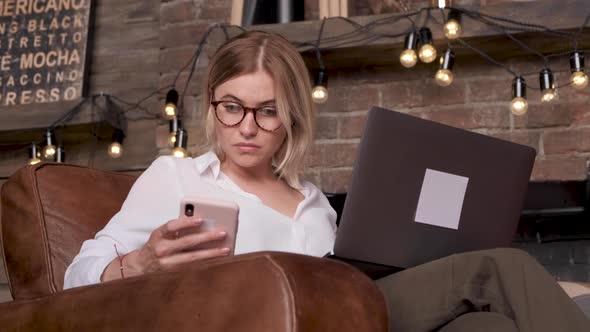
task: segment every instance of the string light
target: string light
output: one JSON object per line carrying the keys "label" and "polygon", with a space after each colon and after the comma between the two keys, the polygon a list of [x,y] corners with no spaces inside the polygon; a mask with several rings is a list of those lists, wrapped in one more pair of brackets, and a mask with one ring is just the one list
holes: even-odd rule
{"label": "string light", "polygon": [[541,102],[549,102],[553,100],[557,97],[557,92],[555,88],[554,79],[553,74],[550,69],[546,68],[541,71],[539,76],[540,84],[540,88],[542,95]]}
{"label": "string light", "polygon": [[328,95],[327,84],[328,76],[325,70],[320,70],[317,75],[314,88],[312,90],[312,97],[313,101],[317,104],[321,104],[325,103],[328,99]]}
{"label": "string light", "polygon": [[55,157],[55,161],[59,163],[64,163],[65,161],[65,151],[63,147],[64,146],[59,145],[57,148]]}
{"label": "string light", "polygon": [[436,83],[440,86],[445,87],[450,85],[453,81],[453,75],[452,70],[454,63],[454,57],[455,57],[454,53],[451,49],[447,49],[445,53],[440,57],[440,69],[436,72],[435,77]]}
{"label": "string light", "polygon": [[315,51],[318,64],[319,70],[316,77],[315,84],[312,90],[312,100],[317,104],[321,104],[325,103],[328,99],[328,95],[327,84],[328,77],[322,58],[320,47],[321,38],[323,33],[326,22],[326,17],[322,21],[315,44]]}
{"label": "string light", "polygon": [[178,92],[174,89],[170,89],[167,93],[165,101],[165,105],[163,114],[165,118],[170,120],[177,116],[178,110],[178,104],[179,96]]}
{"label": "string light", "polygon": [[570,60],[571,78],[570,76],[572,86],[577,89],[581,89],[585,88],[588,84],[588,77],[584,71],[584,53],[578,51],[574,51],[570,56]]}
{"label": "string light", "polygon": [[54,136],[51,130],[47,130],[45,134],[45,141],[46,145],[44,147],[42,151],[45,159],[53,159],[56,153],[56,146],[52,143],[55,141]]}
{"label": "string light", "polygon": [[38,147],[36,143],[32,143],[29,147],[29,159],[28,163],[29,165],[33,165],[41,162],[40,155],[41,157],[41,153],[38,151]]}
{"label": "string light", "polygon": [[513,100],[512,98],[510,109],[513,114],[519,116],[526,114],[528,107],[528,103],[526,99],[526,83],[523,77],[519,76],[513,80],[512,91]]}
{"label": "string light", "polygon": [[435,60],[437,56],[437,52],[435,48],[432,44],[432,34],[430,29],[426,27],[422,27],[419,31],[420,42],[421,46],[419,50],[419,57],[422,62],[426,63],[430,63]]}
{"label": "string light", "polygon": [[112,138],[112,142],[109,146],[108,149],[108,153],[111,158],[120,158],[123,153],[123,146],[122,146],[125,134],[124,134],[123,130],[117,128],[117,129],[114,130]]}
{"label": "string light", "polygon": [[176,137],[177,131],[181,126],[181,120],[177,117],[175,117],[175,118],[169,121],[169,130],[168,143],[169,147],[173,148],[176,141]]}
{"label": "string light", "polygon": [[415,31],[411,31],[410,33],[406,35],[404,42],[404,49],[400,56],[400,62],[404,67],[409,68],[413,67],[417,62],[418,57],[416,53],[417,43],[417,36]]}
{"label": "string light", "polygon": [[[548,28],[502,17],[487,15],[483,17],[478,11],[449,8],[448,24],[454,17],[459,24],[456,28],[449,24],[445,29],[446,36],[450,31],[451,35],[446,37],[451,39],[454,31],[460,36],[462,29],[460,19],[462,15],[466,15],[490,27],[496,28],[505,33],[511,34],[511,38],[526,50],[532,53],[538,53],[518,40],[512,33],[519,33],[547,31],[543,33],[554,35]],[[345,35],[358,36],[349,32],[321,39],[321,31],[326,21],[324,19],[316,42],[292,42],[296,47],[307,49],[311,46],[315,48],[318,55],[322,42],[326,42],[326,48],[337,48],[343,45],[357,44],[370,41],[374,38],[388,38],[398,34],[391,34],[373,33],[374,29],[383,25],[372,22],[363,25],[355,22],[351,22],[355,27],[355,32],[363,32],[368,36],[361,41]],[[410,57],[400,55],[401,65],[408,64],[411,68],[417,61],[415,54],[416,40],[420,43],[419,59],[427,63],[433,61],[436,57],[436,50],[432,44],[432,34],[427,27],[423,27],[418,33],[413,33],[414,41],[409,53]],[[181,93],[184,96],[202,49],[210,32],[214,29],[223,28],[227,39],[229,38],[226,29],[231,26],[217,24],[210,27],[203,36],[193,56],[178,72],[170,86],[175,86],[182,73],[190,67],[190,75],[185,84],[185,90]],[[583,52],[575,50],[574,58],[579,62],[571,66],[572,72],[571,83],[574,88],[582,88],[588,85],[588,77],[584,71],[583,58]],[[540,75],[541,89],[543,93],[543,101],[553,100],[557,95],[553,79],[553,75],[550,70],[544,69]],[[169,120],[177,115],[180,107],[178,103],[179,97],[177,90],[171,89],[167,94],[164,115]],[[423,8],[413,12],[386,18],[382,23],[394,23],[400,21],[400,17],[406,18],[415,24],[425,9],[429,12],[425,24],[431,19],[440,24],[430,13],[431,8]],[[125,102],[119,98],[111,96],[129,107],[119,115],[131,110],[140,109],[145,112],[147,116],[154,116],[140,105],[148,99],[161,93],[163,89],[152,92],[144,98],[134,103]],[[519,75],[508,67],[488,56],[482,51],[458,38],[459,42],[493,64],[502,67],[515,76]],[[80,104],[61,117],[48,128],[54,128],[59,124],[65,124],[83,109],[79,107],[89,99],[83,99]],[[560,31],[559,34],[577,43],[579,38],[579,32],[572,32]],[[451,6],[451,1],[433,0],[441,10]],[[526,100],[523,94],[521,103],[516,103],[519,110],[527,107]],[[562,52],[542,56],[547,63],[548,58],[561,56]],[[580,27],[579,31],[583,30],[589,21],[590,15],[587,15],[584,25]],[[42,156],[37,150],[35,155],[32,159],[38,159]],[[122,144],[119,142],[119,152],[122,152]],[[124,126],[119,125],[113,125],[119,128]],[[454,10],[461,15],[454,14]],[[322,64],[321,69],[325,70]]]}
{"label": "string light", "polygon": [[460,37],[462,30],[460,23],[461,21],[461,15],[459,11],[451,9],[449,13],[447,21],[444,26],[443,30],[446,37],[450,39],[455,39]]}
{"label": "string light", "polygon": [[177,130],[176,139],[172,153],[173,156],[179,158],[184,158],[188,155],[186,150],[188,141],[188,136],[186,130],[181,128],[180,130]]}

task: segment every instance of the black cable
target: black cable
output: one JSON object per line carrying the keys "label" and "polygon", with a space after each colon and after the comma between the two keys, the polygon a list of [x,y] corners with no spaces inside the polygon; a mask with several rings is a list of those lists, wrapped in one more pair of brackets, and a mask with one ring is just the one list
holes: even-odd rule
{"label": "black cable", "polygon": [[318,35],[317,41],[315,47],[316,51],[316,55],[319,68],[321,71],[325,70],[325,67],[321,57],[320,48],[321,37],[323,32],[326,21],[326,18],[324,17],[321,24]]}
{"label": "black cable", "polygon": [[[475,20],[481,23],[484,23],[498,29],[519,44],[523,48],[541,57],[545,62],[546,67],[549,61],[541,54],[533,50],[519,40],[515,39],[515,37],[509,34],[509,31],[518,32],[534,32],[543,33],[555,37],[564,37],[570,39],[573,44],[576,42],[575,35],[571,33],[553,30],[540,25],[521,22],[476,12],[464,9],[455,8],[455,10],[462,12],[465,16]],[[503,25],[493,21],[493,20],[497,20],[501,22],[506,22],[510,24],[519,26],[519,28]]]}
{"label": "black cable", "polygon": [[50,125],[47,130],[53,130],[54,128],[62,123],[66,123],[67,122],[74,116],[82,110],[81,106],[85,104],[87,100],[88,99],[84,98],[72,109],[67,112],[61,117]]}
{"label": "black cable", "polygon": [[431,13],[430,15],[431,8],[428,8],[425,15],[423,24],[420,26],[425,27],[426,27],[431,18]]}
{"label": "black cable", "polygon": [[196,50],[191,67],[189,71],[189,75],[185,83],[185,85],[181,94],[179,104],[179,112],[183,112],[185,95],[193,75],[200,55],[203,47],[208,38],[209,35],[214,29],[219,27],[219,23],[213,26],[208,28],[204,35],[201,39]]}
{"label": "black cable", "polygon": [[583,23],[575,34],[576,37],[575,38],[574,49],[577,50],[578,48],[578,39],[581,34],[583,30],[589,22],[590,20],[590,14],[588,14],[585,19]]}
{"label": "black cable", "polygon": [[547,55],[545,56],[549,59],[555,57],[560,57],[566,55],[568,55],[572,53],[572,51],[565,51],[567,52],[563,52],[554,54]]}
{"label": "black cable", "polygon": [[126,112],[139,108],[143,110],[149,115],[154,115],[146,109],[142,107],[141,106],[141,102],[142,103],[165,90],[171,89],[174,85],[170,85],[163,87],[153,92],[152,92],[135,103],[132,103],[124,100],[119,97],[118,97],[112,95],[108,95],[112,98],[120,102],[128,105],[129,107],[122,112]]}
{"label": "black cable", "polygon": [[[489,22],[489,26],[493,27],[495,30],[503,33],[520,46],[524,49],[536,55],[542,59],[544,60],[545,66],[549,66],[549,62],[548,58],[539,52],[535,50],[521,41],[510,33],[500,27],[492,22]],[[488,21],[484,19],[484,22],[488,22]]]}
{"label": "black cable", "polygon": [[[184,70],[196,60],[194,59],[199,57],[200,50],[198,46],[193,54],[193,55],[185,65],[180,69],[175,77],[171,86],[175,87],[177,81]],[[243,32],[247,31],[247,30],[240,26],[236,25],[228,25],[225,23],[219,23],[214,26],[209,28],[206,33],[206,37],[209,34],[211,29],[214,28],[220,27],[222,28],[226,38],[226,40],[229,39],[229,36],[227,28],[237,28]]]}
{"label": "black cable", "polygon": [[539,32],[562,37],[572,38],[575,34],[561,31],[554,30],[541,25],[518,21],[513,20],[501,17],[494,16],[461,8],[453,8],[460,11],[469,17],[477,19],[478,18],[482,19],[485,18],[498,21],[508,23],[517,26],[526,28],[516,29],[525,32]]}
{"label": "black cable", "polygon": [[[353,36],[360,33],[364,33],[369,35],[378,35],[386,37],[389,37],[389,35],[371,32],[371,29],[383,25],[395,23],[402,19],[408,19],[412,24],[412,29],[415,30],[415,22],[409,17],[418,15],[423,9],[407,14],[389,16],[376,20],[372,21],[364,25],[358,23],[347,18],[341,17],[336,17],[326,18],[329,20],[342,20],[352,25],[356,30],[339,35],[322,39],[322,43],[327,44],[331,42],[343,39],[349,36]],[[309,45],[313,48],[315,44],[315,40],[295,43],[293,43],[297,46]]]}
{"label": "black cable", "polygon": [[514,76],[519,76],[519,75],[507,66],[497,61],[490,56],[488,55],[484,52],[470,45],[461,38],[457,38],[456,40],[473,51],[477,53],[482,57],[493,64],[504,69],[509,72]]}

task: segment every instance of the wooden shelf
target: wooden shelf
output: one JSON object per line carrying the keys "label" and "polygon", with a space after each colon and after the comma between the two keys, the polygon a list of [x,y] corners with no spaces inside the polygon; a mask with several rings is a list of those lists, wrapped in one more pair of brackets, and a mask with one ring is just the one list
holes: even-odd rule
{"label": "wooden shelf", "polygon": [[[110,140],[114,131],[114,127],[105,121],[90,123],[81,123],[73,124],[69,123],[63,130],[61,139],[63,145],[76,145],[82,142],[93,140],[95,136],[100,141]],[[46,128],[38,128],[36,129],[24,129],[8,131],[4,131],[0,133],[0,152],[18,150],[30,145],[33,142],[38,141],[43,138]]]}
{"label": "wooden shelf", "polygon": [[[517,21],[546,26],[554,30],[576,32],[590,12],[590,3],[586,0],[564,0],[562,1],[505,2],[478,7],[463,7],[485,14]],[[353,43],[348,45],[322,44],[322,57],[327,68],[345,69],[371,67],[400,67],[399,56],[403,46],[404,35],[396,38],[382,38],[368,42]],[[463,31],[462,39],[471,45],[500,60],[531,53],[524,50],[501,31],[497,29],[483,24],[465,16],[462,22]],[[248,28],[276,33],[284,36],[291,41],[307,42],[316,40],[322,21],[305,21],[282,24],[259,25]],[[541,32],[515,34],[519,40],[541,53],[553,53],[564,52],[572,49],[572,43],[562,38],[555,38]],[[322,38],[328,38],[354,31],[354,27],[349,23],[339,18],[329,18],[325,25]],[[405,20],[394,24],[379,24],[373,32],[384,34],[396,34],[410,28],[409,22]],[[428,25],[432,31],[435,45],[440,52],[447,48],[447,40],[444,36],[441,26],[431,20]],[[381,20],[394,14],[351,17],[350,20],[363,25]],[[315,53],[312,48],[302,49],[302,54],[310,69],[317,69],[317,64]],[[590,29],[586,28],[580,36],[579,49],[590,48]],[[455,49],[456,57],[479,56],[471,50],[462,47]],[[225,38],[221,32],[216,32],[212,34],[213,44],[219,45]],[[438,21],[442,22],[442,14],[437,11],[432,12]],[[364,35],[358,34],[359,39]]]}

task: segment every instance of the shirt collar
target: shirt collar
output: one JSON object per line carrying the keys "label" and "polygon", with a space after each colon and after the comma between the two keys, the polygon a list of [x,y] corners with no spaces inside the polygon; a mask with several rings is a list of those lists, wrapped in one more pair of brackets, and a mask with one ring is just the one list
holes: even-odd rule
{"label": "shirt collar", "polygon": [[[220,172],[220,161],[218,157],[214,152],[210,150],[206,153],[200,156],[195,159],[197,169],[200,175],[203,175],[209,168],[214,179],[218,180]],[[298,178],[294,184],[294,188],[300,191],[306,198],[308,193],[307,189]]]}
{"label": "shirt collar", "polygon": [[209,169],[210,169],[213,176],[216,180],[219,176],[220,172],[220,161],[217,155],[213,151],[209,151],[195,159],[196,165],[198,171],[201,176]]}

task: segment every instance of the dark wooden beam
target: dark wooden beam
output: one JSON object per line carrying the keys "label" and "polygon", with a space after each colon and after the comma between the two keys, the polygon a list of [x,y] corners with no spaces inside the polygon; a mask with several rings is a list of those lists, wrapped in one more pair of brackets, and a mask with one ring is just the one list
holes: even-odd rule
{"label": "dark wooden beam", "polygon": [[[61,130],[61,138],[62,144],[67,145],[71,143],[77,144],[78,143],[96,137],[100,140],[110,140],[114,129],[108,122],[94,122],[96,123],[69,124]],[[19,150],[25,148],[33,142],[38,142],[42,139],[46,129],[38,128],[40,129],[33,129],[5,131],[0,134],[0,152]]]}

